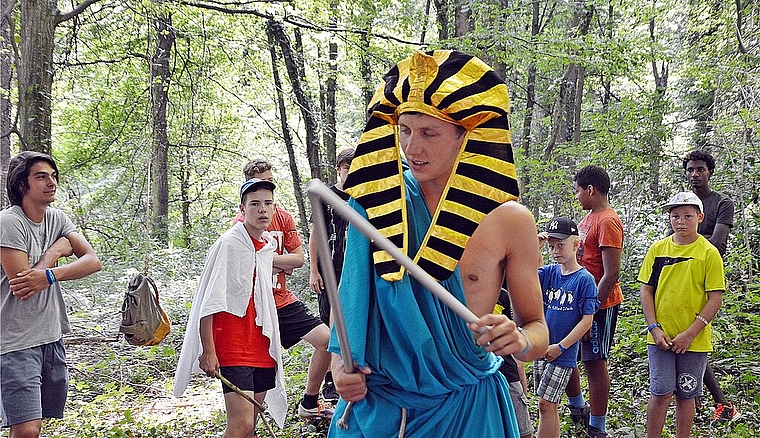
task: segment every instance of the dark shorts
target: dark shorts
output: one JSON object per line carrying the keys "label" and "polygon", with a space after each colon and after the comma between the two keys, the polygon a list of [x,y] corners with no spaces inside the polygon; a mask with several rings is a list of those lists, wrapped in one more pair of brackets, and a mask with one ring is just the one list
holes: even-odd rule
{"label": "dark shorts", "polygon": [[63,418],[68,388],[68,376],[64,346],[62,340],[59,341],[5,354],[0,357],[0,400],[2,400],[2,418],[4,427],[44,418]]}
{"label": "dark shorts", "polygon": [[614,343],[614,334],[616,327],[620,304],[607,308],[598,310],[594,316],[593,322],[590,331],[590,338],[586,340],[581,339],[579,353],[581,361],[586,362],[597,360],[607,360],[610,355],[611,348]]}
{"label": "dark shorts", "polygon": [[[258,368],[243,366],[231,366],[229,367],[220,367],[220,373],[233,384],[243,391],[251,391],[255,393],[260,393],[275,388],[276,368]],[[223,393],[233,392],[233,389],[223,383],[222,385]]]}
{"label": "dark shorts", "polygon": [[328,293],[325,289],[322,289],[321,293],[318,294],[318,300],[320,319],[324,324],[330,327],[330,314],[331,310],[330,305]]}
{"label": "dark shorts", "polygon": [[277,310],[280,333],[281,344],[283,348],[288,349],[296,344],[312,330],[322,324],[321,320],[315,316],[301,301],[297,301]]}
{"label": "dark shorts", "polygon": [[708,353],[704,352],[688,352],[681,354],[659,349],[656,345],[647,345],[650,374],[650,393],[656,396],[662,396],[674,392],[677,398],[684,399],[690,399],[700,396],[702,392],[702,385]]}

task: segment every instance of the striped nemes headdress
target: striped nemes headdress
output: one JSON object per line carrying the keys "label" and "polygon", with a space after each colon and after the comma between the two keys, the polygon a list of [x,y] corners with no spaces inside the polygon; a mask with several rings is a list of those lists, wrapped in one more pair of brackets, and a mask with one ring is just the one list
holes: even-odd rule
{"label": "striped nemes headdress", "polygon": [[[344,188],[366,210],[371,224],[407,255],[408,251],[407,215],[400,146],[398,136],[398,116],[410,112],[422,113],[464,127],[466,131],[462,147],[422,245],[413,260],[438,281],[448,278],[456,267],[467,242],[484,216],[502,203],[518,198],[518,190],[508,119],[509,101],[507,86],[490,67],[476,57],[455,51],[439,50],[426,53],[418,52],[400,62],[387,73],[369,105],[370,117],[358,144]],[[373,247],[373,260],[377,271],[386,281],[397,281],[403,278],[403,270],[386,251]]]}

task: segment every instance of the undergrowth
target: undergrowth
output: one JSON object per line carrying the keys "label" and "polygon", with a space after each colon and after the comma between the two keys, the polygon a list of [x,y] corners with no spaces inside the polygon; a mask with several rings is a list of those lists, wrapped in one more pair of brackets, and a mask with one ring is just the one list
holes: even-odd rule
{"label": "undergrowth", "polygon": [[[131,269],[118,271],[106,265],[104,271],[87,279],[65,284],[74,332],[65,337],[70,373],[70,386],[65,418],[61,420],[46,420],[43,425],[43,437],[167,438],[220,437],[224,429],[225,416],[219,382],[198,375],[194,377],[185,395],[179,399],[172,398],[173,376],[184,334],[184,328],[202,261],[197,253],[176,251],[157,255],[150,272],[159,285],[162,301],[173,322],[172,333],[158,346],[144,348],[130,346],[117,335],[121,300],[129,278],[138,271]],[[760,395],[758,391],[760,338],[760,284],[730,282],[729,290],[724,297],[724,305],[714,323],[715,350],[710,359],[727,398],[738,405],[744,419],[733,424],[714,428],[708,422],[712,410],[710,400],[706,397],[692,432],[694,437],[753,437],[760,428]],[[622,305],[610,367],[612,386],[607,428],[611,437],[643,437],[648,395],[648,375],[645,338],[641,333],[645,325],[638,301],[638,285],[624,280],[625,301]],[[305,387],[307,363],[312,349],[308,344],[301,343],[283,354],[290,409],[285,428],[276,430],[278,438],[325,437],[326,427],[322,424],[307,424],[298,419],[295,408]],[[289,279],[291,288],[307,305],[316,309],[316,301],[308,291],[308,269],[302,268]],[[561,410],[563,436],[583,436],[570,425],[568,413],[563,406]],[[664,437],[674,437],[673,408],[670,409]],[[529,394],[532,415],[537,419],[537,398]],[[268,436],[260,422],[258,432],[259,437]]]}

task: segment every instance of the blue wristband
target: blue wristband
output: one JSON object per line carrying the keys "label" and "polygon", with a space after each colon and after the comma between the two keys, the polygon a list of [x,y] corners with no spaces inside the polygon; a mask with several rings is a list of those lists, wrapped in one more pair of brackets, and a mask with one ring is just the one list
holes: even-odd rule
{"label": "blue wristband", "polygon": [[658,327],[662,328],[661,327],[661,325],[659,323],[656,323],[649,325],[647,330],[650,332],[655,328]]}
{"label": "blue wristband", "polygon": [[46,269],[45,270],[46,276],[49,283],[49,285],[51,285],[55,283],[57,281],[52,269],[48,268]]}
{"label": "blue wristband", "polygon": [[557,345],[561,351],[563,353],[567,351],[567,349],[563,347],[561,343],[558,343]]}

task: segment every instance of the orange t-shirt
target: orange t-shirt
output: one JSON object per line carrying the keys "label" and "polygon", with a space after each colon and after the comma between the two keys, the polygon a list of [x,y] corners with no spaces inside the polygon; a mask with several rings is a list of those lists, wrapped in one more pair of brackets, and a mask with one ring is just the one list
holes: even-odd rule
{"label": "orange t-shirt", "polygon": [[[602,261],[602,247],[609,247],[622,249],[623,243],[623,227],[620,219],[614,209],[611,208],[596,212],[589,212],[578,225],[580,246],[577,252],[577,261],[594,276],[597,286],[604,273],[604,269]],[[601,304],[601,308],[607,308],[619,304],[624,300],[618,280],[605,302]]]}
{"label": "orange t-shirt", "polygon": [[[281,255],[286,252],[292,252],[303,244],[298,234],[294,220],[291,214],[286,210],[276,205],[271,224],[267,229],[277,242],[275,253]],[[273,283],[273,292],[276,308],[280,309],[298,300],[298,299],[292,292],[287,289],[286,280],[286,274],[283,272],[273,274],[272,285]],[[245,216],[239,212],[233,220],[233,225],[237,222],[244,222]]]}
{"label": "orange t-shirt", "polygon": [[[221,366],[246,366],[258,368],[271,368],[276,367],[276,362],[269,353],[269,338],[263,335],[262,328],[255,323],[256,313],[253,300],[253,295],[251,295],[244,317],[239,317],[227,312],[220,312],[213,315],[213,334],[216,353]],[[255,249],[260,250],[265,245],[265,241],[258,241],[252,238]],[[257,280],[254,271],[254,282]]]}

